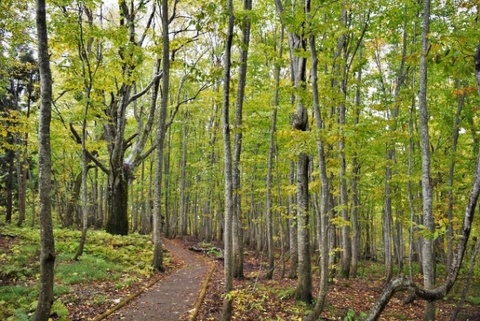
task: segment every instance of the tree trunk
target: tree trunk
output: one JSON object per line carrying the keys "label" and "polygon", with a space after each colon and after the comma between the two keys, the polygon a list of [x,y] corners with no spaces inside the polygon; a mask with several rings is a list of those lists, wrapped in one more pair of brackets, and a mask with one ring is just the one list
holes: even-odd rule
{"label": "tree trunk", "polygon": [[461,114],[464,104],[465,98],[465,94],[463,93],[458,96],[457,103],[457,109],[454,121],[452,132],[452,140],[449,170],[448,178],[448,182],[447,199],[448,197],[447,218],[449,222],[447,230],[447,265],[449,266],[453,259],[453,241],[454,237],[453,222],[453,214],[454,200],[453,189],[455,166],[455,161],[457,149],[457,145],[459,136],[459,128],[461,120]]}
{"label": "tree trunk", "polygon": [[[271,193],[272,189],[272,177],[275,146],[275,137],[277,118],[277,114],[279,102],[280,69],[280,65],[275,66],[275,85],[273,107],[271,124],[269,136],[269,144],[267,166],[266,193],[266,220],[267,234],[266,236],[267,240],[268,262],[267,272],[265,277],[268,279],[272,279],[274,270],[274,254],[273,233],[272,210],[271,211],[272,203],[272,197]],[[284,29],[282,26],[278,56],[282,58],[283,50],[283,45],[282,47],[283,39]],[[280,234],[284,234],[282,230]],[[282,243],[282,251],[283,249],[283,241]]]}
{"label": "tree trunk", "polygon": [[232,167],[233,191],[233,220],[232,224],[233,232],[233,276],[237,278],[243,278],[243,229],[242,224],[241,191],[240,159],[241,155],[243,132],[242,125],[243,119],[243,105],[245,98],[246,77],[247,73],[248,51],[250,39],[250,34],[251,20],[249,15],[252,9],[252,0],[244,0],[242,5],[247,15],[243,18],[242,25],[242,44],[240,48],[240,66],[238,82],[235,117],[235,121],[234,125],[235,131],[233,142]]}
{"label": "tree trunk", "polygon": [[305,153],[301,153],[298,157],[297,166],[297,222],[298,244],[298,280],[295,295],[296,299],[308,303],[312,303],[312,285],[311,270],[310,247],[309,227],[308,180],[309,157]]}
{"label": "tree trunk", "polygon": [[12,150],[8,150],[6,154],[7,154],[8,169],[6,183],[6,188],[7,196],[6,207],[5,220],[7,223],[11,223],[13,210],[13,200],[14,186],[14,182],[15,154]]}
{"label": "tree trunk", "polygon": [[49,320],[51,308],[53,304],[54,268],[56,258],[53,231],[51,211],[51,197],[52,193],[51,182],[51,166],[50,129],[52,97],[52,78],[50,69],[47,25],[46,18],[46,5],[44,0],[37,0],[36,5],[36,16],[37,38],[38,54],[40,77],[40,89],[41,99],[39,125],[39,148],[38,152],[39,158],[39,177],[38,181],[39,187],[39,203],[40,209],[39,213],[40,223],[40,244],[41,248],[40,261],[40,288],[37,306],[34,317],[34,321],[45,321]]}
{"label": "tree trunk", "polygon": [[[432,208],[432,189],[430,173],[430,145],[428,124],[429,118],[427,104],[427,55],[429,47],[428,35],[429,33],[430,11],[430,0],[424,0],[422,31],[422,41],[420,61],[420,67],[419,94],[418,93],[419,109],[420,141],[422,165],[422,190],[423,212],[423,225],[428,233],[432,236],[435,229]],[[435,280],[435,262],[433,245],[434,241],[432,237],[424,237],[422,251],[422,261],[424,285],[426,290],[433,289]],[[435,303],[426,301],[424,320],[435,320]]]}
{"label": "tree trunk", "polygon": [[223,306],[221,316],[221,321],[227,321],[231,319],[232,315],[232,304],[233,298],[228,295],[233,289],[233,261],[232,226],[232,220],[234,219],[233,210],[233,184],[232,157],[230,131],[229,117],[231,66],[231,53],[233,38],[234,21],[233,0],[227,0],[228,23],[226,35],[226,42],[225,46],[223,84],[224,83],[222,109],[222,123],[224,143],[224,184],[225,188],[224,231],[224,293]]}
{"label": "tree trunk", "polygon": [[[288,278],[294,278],[297,276],[298,260],[298,249],[297,226],[296,214],[295,210],[296,204],[296,199],[295,194],[291,193],[288,198],[289,202],[288,211],[288,217],[289,239],[290,268]],[[291,186],[294,184],[295,176],[295,164],[292,160],[290,163],[289,178],[289,183]]]}
{"label": "tree trunk", "polygon": [[107,212],[108,218],[106,227],[106,231],[111,234],[118,235],[128,235],[128,183],[127,178],[122,167],[116,170],[114,166],[110,171],[108,176],[107,195]]}
{"label": "tree trunk", "polygon": [[[386,283],[392,278],[393,274],[392,246],[391,237],[392,239],[392,230],[391,226],[392,222],[392,204],[390,178],[391,180],[392,174],[391,165],[387,165],[385,172],[385,194],[383,215],[382,219],[383,223],[383,247],[384,257],[385,273],[385,277]],[[390,152],[388,152],[389,156],[387,157],[394,157],[390,156]]]}
{"label": "tree trunk", "polygon": [[169,102],[170,70],[170,57],[169,22],[169,12],[168,1],[161,1],[162,46],[163,44],[161,62],[163,71],[160,108],[156,139],[156,171],[154,189],[153,227],[153,268],[158,271],[164,271],[163,260],[163,247],[161,235],[162,229],[162,217],[161,208],[163,172],[164,150],[166,131],[166,126],[167,110]]}
{"label": "tree trunk", "polygon": [[[320,227],[318,243],[319,243],[320,263],[320,273],[319,290],[313,311],[305,318],[305,321],[312,321],[317,320],[320,315],[323,311],[325,304],[328,285],[328,265],[329,259],[328,232],[330,205],[330,181],[327,172],[327,164],[325,154],[325,146],[321,135],[317,135],[317,151],[319,162],[319,169],[321,185],[320,192],[320,207],[319,224],[316,225]],[[315,38],[312,34],[309,38],[310,46],[310,51],[312,62],[311,74],[312,80],[313,108],[315,119],[317,129],[321,132],[325,130],[323,120],[320,111],[320,101],[318,89],[318,58],[316,48],[316,42]]]}
{"label": "tree trunk", "polygon": [[185,237],[188,233],[188,214],[186,200],[186,175],[187,153],[187,147],[188,133],[187,129],[188,115],[188,109],[184,113],[184,117],[182,127],[182,154],[180,168],[180,212],[181,222],[180,235]]}
{"label": "tree trunk", "polygon": [[[309,156],[301,150],[297,156],[297,175],[296,179],[297,193],[297,220],[298,242],[298,279],[295,296],[299,300],[309,303],[312,301],[312,290],[311,269],[309,235],[309,215],[308,200],[309,196],[308,183]],[[308,116],[304,101],[303,93],[306,85],[306,58],[302,56],[297,55],[297,52],[306,52],[306,42],[303,28],[299,28],[293,32],[288,32],[288,38],[292,71],[295,90],[295,111],[291,118],[293,131],[304,131],[308,130]],[[309,5],[309,1],[299,5],[299,9],[303,15],[302,27],[304,26],[306,17],[305,13]],[[277,11],[280,16],[284,15],[283,5],[281,0],[275,0]]]}
{"label": "tree trunk", "polygon": [[[473,247],[473,251],[472,252],[468,271],[464,286],[462,292],[461,298],[450,320],[455,321],[458,314],[462,308],[465,302],[472,277],[476,258],[480,250],[480,238]],[[471,239],[474,240],[475,238]]]}
{"label": "tree trunk", "polygon": [[[357,275],[358,262],[360,257],[360,241],[359,212],[361,205],[358,184],[360,180],[360,164],[358,158],[358,151],[359,144],[358,140],[355,140],[355,150],[352,159],[352,178],[351,182],[352,198],[352,211],[351,215],[352,227],[352,257],[350,271],[351,277],[355,278]],[[360,113],[360,108],[361,98],[360,86],[357,86],[357,89],[355,99],[355,125],[359,125]],[[357,81],[360,84],[362,80],[362,72],[361,68],[358,72]],[[363,51],[361,47],[360,52],[360,61],[363,57]]]}

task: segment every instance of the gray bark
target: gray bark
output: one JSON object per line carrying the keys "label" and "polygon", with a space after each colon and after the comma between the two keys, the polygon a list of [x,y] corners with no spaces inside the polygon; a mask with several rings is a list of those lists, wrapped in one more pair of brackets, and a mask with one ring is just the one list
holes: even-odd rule
{"label": "gray bark", "polygon": [[252,0],[243,0],[243,8],[247,13],[242,22],[242,44],[240,50],[240,68],[239,73],[237,95],[235,117],[234,127],[235,131],[233,142],[233,166],[232,170],[233,188],[233,227],[233,276],[239,278],[243,278],[243,236],[241,200],[241,187],[240,160],[242,145],[243,131],[242,127],[243,115],[243,105],[245,97],[246,78],[247,72],[248,52],[250,37],[251,20],[248,11],[252,11]]}
{"label": "gray bark", "polygon": [[[330,181],[327,172],[327,166],[325,154],[325,145],[322,139],[322,135],[317,135],[317,151],[319,162],[320,182],[321,180],[320,199],[319,223],[320,228],[318,241],[319,245],[320,261],[320,272],[319,291],[313,311],[305,318],[305,321],[312,321],[317,320],[320,315],[323,311],[325,305],[328,286],[328,255],[329,251],[328,240],[328,215],[331,210],[330,205]],[[317,72],[318,59],[316,49],[316,43],[314,35],[309,37],[310,47],[310,51],[312,62],[311,74],[312,80],[313,108],[317,130],[321,132],[325,130],[322,117],[320,111]]]}
{"label": "gray bark", "polygon": [[[352,159],[352,178],[351,182],[352,198],[352,210],[351,214],[352,230],[352,257],[350,271],[350,276],[355,278],[357,274],[358,262],[360,255],[360,230],[359,221],[360,197],[358,185],[360,178],[360,168],[361,166],[359,162],[357,148],[359,147],[357,139],[355,142],[355,150]],[[360,86],[357,86],[355,101],[355,125],[359,125],[360,113],[360,105],[361,101],[360,92]],[[361,68],[358,72],[357,81],[360,84],[362,80],[362,72]],[[362,50],[360,50],[360,59],[362,59]]]}
{"label": "gray bark", "polygon": [[[295,194],[290,194],[288,198],[289,199],[288,214],[289,243],[290,268],[288,273],[289,278],[294,278],[297,276],[298,260],[298,244],[296,220],[295,208],[296,206],[296,198]],[[289,178],[289,184],[292,185],[294,184],[295,174],[295,164],[292,160],[290,163]]]}
{"label": "gray bark", "polygon": [[[432,190],[430,172],[430,165],[431,161],[430,156],[430,146],[429,131],[428,127],[429,119],[427,103],[427,55],[429,47],[429,43],[428,39],[430,18],[430,0],[424,0],[422,31],[422,43],[419,70],[420,68],[419,92],[418,96],[419,104],[419,116],[422,169],[422,177],[421,175],[422,187],[423,215],[423,225],[427,232],[433,234],[435,229],[432,208]],[[422,254],[423,279],[425,289],[428,290],[434,287],[435,275],[434,241],[432,237],[425,237],[423,241]],[[424,320],[435,320],[435,306],[434,302],[426,302]]]}
{"label": "gray bark", "polygon": [[[267,165],[266,194],[266,214],[267,240],[268,262],[266,277],[268,279],[272,279],[274,270],[274,255],[273,232],[273,225],[271,205],[272,203],[272,197],[271,193],[272,189],[272,179],[273,165],[275,150],[275,138],[277,119],[277,114],[279,102],[280,71],[280,66],[278,63],[275,68],[275,86],[273,106],[271,125],[269,135],[269,145]],[[283,47],[282,45],[283,41],[284,29],[282,26],[278,56],[281,58],[283,53]],[[283,251],[283,239],[282,241],[282,253]],[[283,235],[283,230],[280,234]]]}
{"label": "gray bark", "polygon": [[180,235],[185,236],[188,232],[188,215],[187,208],[186,185],[186,179],[187,151],[188,132],[187,130],[188,114],[189,114],[187,109],[184,113],[184,117],[182,127],[182,154],[180,168],[180,207],[179,205],[180,210],[181,226],[180,231]]}
{"label": "gray bark", "polygon": [[162,42],[163,47],[161,60],[163,76],[162,81],[160,109],[156,138],[156,168],[154,188],[153,227],[152,225],[153,241],[153,260],[152,264],[154,269],[160,271],[164,271],[163,260],[163,247],[161,235],[162,229],[162,217],[161,208],[164,154],[166,131],[166,126],[167,110],[169,102],[170,68],[170,63],[169,16],[169,10],[168,1],[162,1],[161,6]]}
{"label": "gray bark", "polygon": [[[297,222],[298,244],[298,279],[295,296],[299,300],[309,303],[312,301],[312,288],[311,269],[309,235],[309,210],[308,197],[309,199],[308,184],[309,179],[308,174],[309,156],[304,152],[300,152],[297,161],[297,175],[296,179],[297,193]],[[297,30],[294,32],[288,32],[288,39],[295,92],[295,111],[292,117],[292,129],[296,131],[304,131],[308,130],[308,116],[302,93],[305,89],[306,83],[306,58],[302,56],[297,55],[296,52],[306,52],[306,40],[302,30]],[[306,11],[310,4],[308,0],[297,7],[295,10],[301,10],[306,20]],[[282,16],[284,12],[283,5],[281,0],[275,0],[275,4],[279,15]],[[302,25],[306,24],[304,19]]]}
{"label": "gray bark", "polygon": [[223,306],[221,316],[221,321],[227,321],[231,319],[232,313],[232,298],[228,296],[233,287],[233,265],[232,222],[234,218],[233,211],[233,182],[231,139],[229,117],[231,66],[231,53],[233,38],[234,19],[233,0],[227,0],[228,23],[226,35],[226,40],[224,56],[223,92],[222,113],[222,124],[224,143],[224,176],[225,192],[224,241],[224,290],[225,296],[223,300]]}
{"label": "gray bark", "polygon": [[463,107],[465,99],[465,93],[458,96],[457,104],[457,108],[452,131],[451,159],[450,162],[448,178],[448,186],[447,197],[448,199],[447,216],[449,222],[447,230],[447,265],[450,265],[453,258],[453,240],[454,236],[453,225],[453,208],[454,204],[453,187],[454,183],[455,161],[456,154],[459,135],[459,130],[461,119],[461,114]]}
{"label": "gray bark", "polygon": [[50,68],[48,38],[46,15],[46,5],[44,0],[37,0],[36,5],[36,20],[38,55],[40,78],[40,91],[41,99],[39,123],[39,139],[38,151],[39,177],[38,181],[39,187],[39,201],[40,241],[41,250],[40,257],[40,284],[38,302],[34,317],[34,321],[46,321],[49,319],[51,308],[53,304],[54,268],[56,256],[52,222],[51,207],[52,188],[51,187],[51,171],[52,163],[51,159],[50,130],[52,102],[52,77]]}

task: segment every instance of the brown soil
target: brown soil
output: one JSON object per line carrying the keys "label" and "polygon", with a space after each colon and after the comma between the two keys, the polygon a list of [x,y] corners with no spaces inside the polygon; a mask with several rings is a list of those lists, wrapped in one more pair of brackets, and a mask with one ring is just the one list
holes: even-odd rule
{"label": "brown soil", "polygon": [[164,246],[176,260],[181,260],[185,265],[151,287],[127,304],[104,320],[111,321],[117,321],[121,320],[126,321],[161,321],[186,320],[195,312],[194,308],[197,301],[203,285],[212,267],[208,262],[205,257],[191,252],[183,248],[180,240],[164,240]]}

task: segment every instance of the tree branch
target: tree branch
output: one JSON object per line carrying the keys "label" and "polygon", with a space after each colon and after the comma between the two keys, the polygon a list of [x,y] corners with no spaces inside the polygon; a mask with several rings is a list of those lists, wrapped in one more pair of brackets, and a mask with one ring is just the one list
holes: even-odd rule
{"label": "tree branch", "polygon": [[[105,174],[108,174],[109,171],[108,168],[103,165],[90,151],[86,150],[86,153],[88,157],[91,161],[95,163],[95,165],[99,167]],[[75,129],[72,123],[70,123],[69,126],[72,133],[75,139],[76,143],[81,144],[82,142],[81,138],[77,131]]]}
{"label": "tree branch", "polygon": [[130,98],[127,103],[127,106],[136,100],[144,95],[145,95],[155,82],[163,76],[163,71],[159,73],[161,74],[157,74],[147,86],[140,92],[136,94],[131,97]]}

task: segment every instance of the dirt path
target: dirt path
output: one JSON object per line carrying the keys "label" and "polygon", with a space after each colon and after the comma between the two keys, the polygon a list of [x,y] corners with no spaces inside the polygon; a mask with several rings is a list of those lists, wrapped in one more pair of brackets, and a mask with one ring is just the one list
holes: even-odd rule
{"label": "dirt path", "polygon": [[186,320],[193,309],[198,297],[203,284],[211,268],[204,258],[196,254],[190,252],[184,249],[180,241],[176,240],[164,240],[164,246],[176,259],[184,262],[185,266],[160,281],[144,292],[135,299],[104,320],[111,321],[163,321]]}

